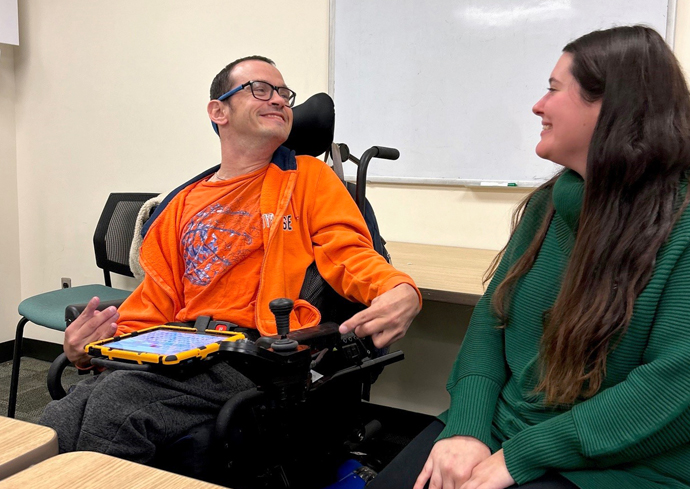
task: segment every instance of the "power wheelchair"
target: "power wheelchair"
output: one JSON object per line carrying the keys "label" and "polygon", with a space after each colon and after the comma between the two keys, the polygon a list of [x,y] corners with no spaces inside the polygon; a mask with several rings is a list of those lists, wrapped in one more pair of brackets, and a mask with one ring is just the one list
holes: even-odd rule
{"label": "power wheelchair", "polygon": [[[223,406],[215,422],[199,426],[170,446],[163,448],[154,463],[157,467],[236,488],[318,488],[328,484],[349,483],[348,487],[361,487],[373,475],[368,468],[351,459],[337,476],[337,469],[378,427],[378,422],[363,418],[361,399],[368,400],[370,386],[384,366],[403,359],[403,353],[375,349],[369,338],[359,339],[352,334],[341,336],[337,325],[364,307],[339,296],[321,277],[314,263],[307,271],[300,296],[321,310],[323,324],[304,330],[289,332],[290,300],[278,298],[270,303],[278,325],[278,337],[261,337],[253,330],[243,330],[250,340],[223,345],[216,359],[227,362],[255,383],[256,387],[233,397]],[[299,154],[317,155],[328,152],[334,162],[334,169],[342,179],[340,161],[349,159],[358,163],[357,184],[344,182],[364,216],[378,252],[390,260],[382,239],[371,207],[365,198],[366,168],[372,158],[398,159],[397,149],[371,147],[359,160],[350,154],[346,145],[332,145],[334,130],[334,109],[332,100],[325,94],[317,94],[295,108],[293,130],[285,145]],[[62,373],[69,363],[63,353],[52,365],[49,373],[48,388],[54,400],[67,395],[60,381]],[[94,365],[112,368],[144,368],[139,366],[94,359]],[[68,324],[78,316],[85,305],[67,307],[66,320]],[[211,318],[198,318],[196,326],[200,329],[215,326]],[[119,304],[104,302],[101,308]]]}

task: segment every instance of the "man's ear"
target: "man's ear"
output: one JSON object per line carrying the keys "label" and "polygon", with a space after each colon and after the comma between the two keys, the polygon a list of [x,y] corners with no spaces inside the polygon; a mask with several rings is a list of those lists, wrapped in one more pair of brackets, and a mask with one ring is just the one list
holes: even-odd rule
{"label": "man's ear", "polygon": [[214,123],[218,125],[223,125],[228,123],[228,117],[226,113],[225,106],[223,103],[217,100],[211,100],[207,106],[207,110],[210,120]]}

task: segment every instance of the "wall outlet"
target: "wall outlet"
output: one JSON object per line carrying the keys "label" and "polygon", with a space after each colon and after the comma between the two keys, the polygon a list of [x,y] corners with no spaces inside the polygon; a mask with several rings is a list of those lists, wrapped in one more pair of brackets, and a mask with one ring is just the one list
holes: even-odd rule
{"label": "wall outlet", "polygon": [[71,278],[66,277],[62,277],[61,280],[61,288],[70,288],[71,286]]}

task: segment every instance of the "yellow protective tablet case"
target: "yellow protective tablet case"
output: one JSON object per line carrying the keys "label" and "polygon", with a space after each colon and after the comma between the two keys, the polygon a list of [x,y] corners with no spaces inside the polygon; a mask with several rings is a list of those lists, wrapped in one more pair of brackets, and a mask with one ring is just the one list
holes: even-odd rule
{"label": "yellow protective tablet case", "polygon": [[[135,362],[139,364],[146,363],[164,365],[175,365],[188,360],[201,360],[218,351],[221,342],[230,341],[237,341],[246,338],[244,334],[228,331],[206,330],[206,333],[198,333],[196,328],[168,325],[155,326],[90,343],[85,346],[85,351],[92,356],[105,357],[111,360],[122,360]],[[182,332],[188,334],[206,334],[220,337],[219,341],[185,351],[167,355],[157,353],[133,351],[118,349],[116,344],[121,340],[142,335],[151,331],[168,330]]]}

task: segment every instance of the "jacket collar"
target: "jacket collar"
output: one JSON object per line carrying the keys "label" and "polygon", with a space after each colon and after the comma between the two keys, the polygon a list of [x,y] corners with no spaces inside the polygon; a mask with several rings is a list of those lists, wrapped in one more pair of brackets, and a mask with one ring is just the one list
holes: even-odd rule
{"label": "jacket collar", "polygon": [[297,170],[297,165],[295,156],[295,152],[284,146],[280,146],[274,153],[272,157],[272,164],[277,166],[284,171],[293,170]]}

